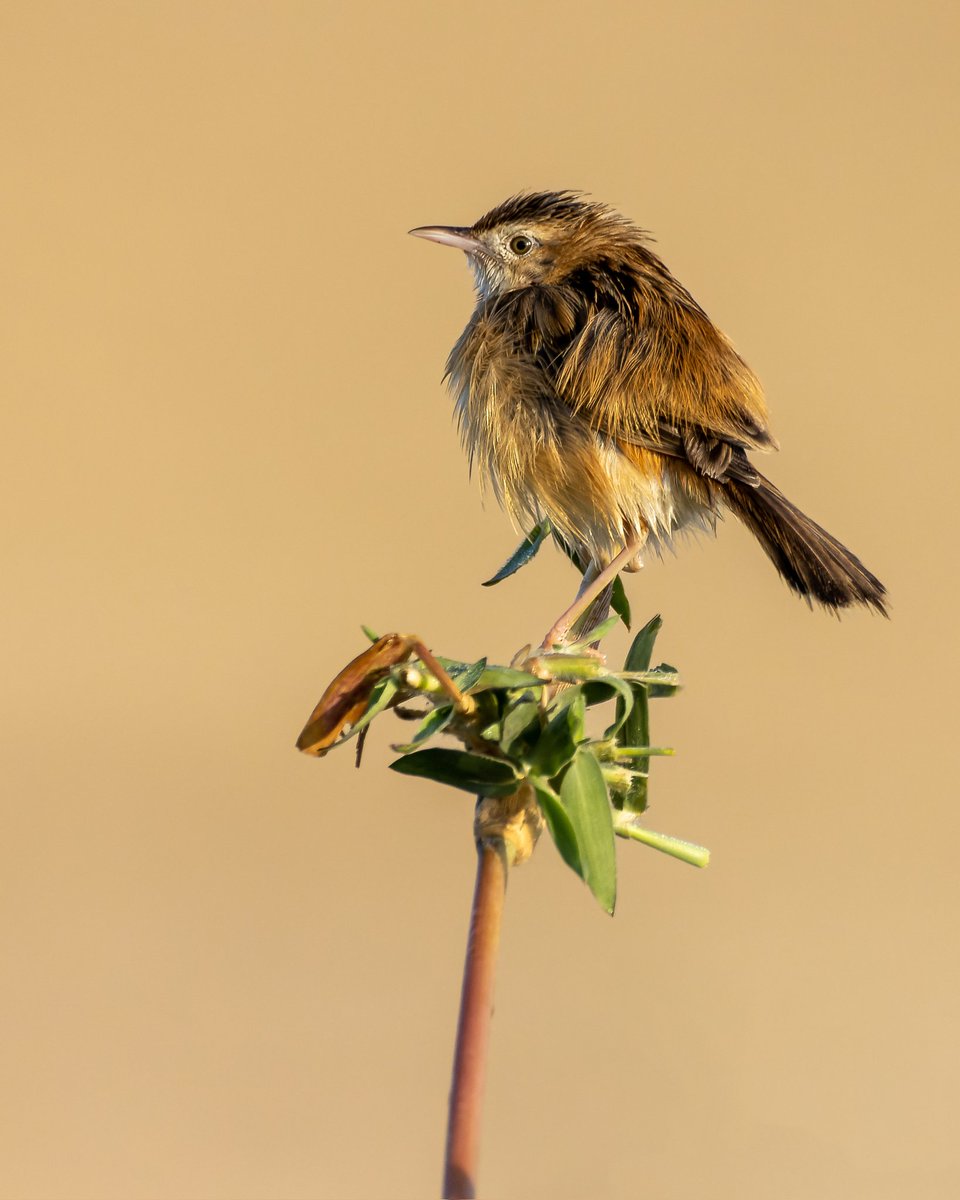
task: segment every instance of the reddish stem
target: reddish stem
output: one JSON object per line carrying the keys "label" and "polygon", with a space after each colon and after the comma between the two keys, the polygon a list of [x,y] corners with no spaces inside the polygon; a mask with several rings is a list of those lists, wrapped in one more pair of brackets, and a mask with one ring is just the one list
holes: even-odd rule
{"label": "reddish stem", "polygon": [[501,837],[485,837],[477,840],[478,862],[463,980],[450,1099],[443,1187],[443,1200],[471,1200],[476,1195],[475,1184],[487,1049],[492,1011],[496,961],[508,870],[506,849]]}

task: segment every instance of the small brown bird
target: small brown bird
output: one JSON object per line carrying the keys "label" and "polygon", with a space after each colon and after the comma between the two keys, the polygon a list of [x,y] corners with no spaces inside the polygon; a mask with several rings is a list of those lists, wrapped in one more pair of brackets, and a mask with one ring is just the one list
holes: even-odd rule
{"label": "small brown bird", "polygon": [[759,381],[728,340],[649,247],[647,234],[615,210],[569,191],[520,194],[505,201],[468,228],[435,226],[412,229],[411,234],[464,250],[475,275],[477,307],[446,363],[462,439],[470,459],[505,509],[521,525],[548,518],[559,538],[588,566],[579,596],[546,637],[545,645],[561,643],[573,623],[622,569],[637,569],[645,545],[660,551],[681,530],[714,530],[721,507],[734,512],[753,533],[793,591],[832,610],[860,603],[884,613],[884,587],[849,550],[804,514],[752,465],[747,452],[776,450]]}

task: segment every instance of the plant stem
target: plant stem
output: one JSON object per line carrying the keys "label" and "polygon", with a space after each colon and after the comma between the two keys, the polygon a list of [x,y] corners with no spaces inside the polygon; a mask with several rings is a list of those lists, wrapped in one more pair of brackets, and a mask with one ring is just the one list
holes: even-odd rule
{"label": "plant stem", "polygon": [[508,871],[508,853],[502,836],[477,837],[478,864],[466,955],[451,1088],[443,1187],[443,1200],[470,1200],[474,1197],[481,1113],[497,954]]}

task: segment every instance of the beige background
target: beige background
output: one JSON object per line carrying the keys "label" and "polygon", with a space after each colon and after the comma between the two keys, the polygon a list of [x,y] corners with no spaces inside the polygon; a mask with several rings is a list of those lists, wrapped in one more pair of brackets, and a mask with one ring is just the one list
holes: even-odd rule
{"label": "beige background", "polygon": [[515,545],[513,531],[468,481],[439,374],[473,301],[462,258],[404,236],[417,223],[466,223],[519,187],[577,186],[615,204],[655,232],[664,257],[764,378],[783,452],[768,468],[783,489],[851,545],[890,586],[893,620],[812,613],[788,594],[746,532],[734,527],[627,582],[637,615],[665,614],[660,654],[683,669],[685,692],[654,710],[655,736],[681,752],[654,765],[652,825],[713,847],[707,873],[622,844],[620,910],[608,921],[547,844],[510,884],[484,1135],[481,1192],[498,1197],[941,1198],[960,1191],[956,774],[957,50],[954,4],[412,4],[364,8],[304,3],[8,3],[0,8],[2,246],[3,762],[0,1193],[13,1198],[411,1198],[435,1195],[472,867],[470,800],[386,773],[392,727],[376,728],[362,773],[345,753],[319,762],[296,755],[292,741],[330,675],[364,645],[357,624],[421,631],[443,653],[503,657],[542,632],[572,591],[574,575],[553,551],[493,592],[477,586]]}

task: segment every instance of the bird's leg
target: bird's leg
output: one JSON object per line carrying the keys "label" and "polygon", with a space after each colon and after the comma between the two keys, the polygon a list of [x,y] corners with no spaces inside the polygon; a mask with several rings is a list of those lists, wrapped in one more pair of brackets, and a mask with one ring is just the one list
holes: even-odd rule
{"label": "bird's leg", "polygon": [[[607,584],[603,591],[592,601],[590,605],[573,624],[570,631],[570,635],[574,641],[581,643],[606,620],[610,613],[613,584]],[[599,649],[599,642],[591,642],[590,649]]]}
{"label": "bird's leg", "polygon": [[592,559],[583,572],[579,588],[575,600],[579,600],[596,578],[599,573],[600,569]]}
{"label": "bird's leg", "polygon": [[585,571],[582,584],[573,603],[556,621],[543,639],[543,649],[549,649],[561,646],[566,639],[571,627],[576,620],[617,576],[622,569],[638,554],[643,542],[643,537],[635,536],[628,541],[625,547],[606,567],[599,571],[594,568],[592,575],[590,567]]}

